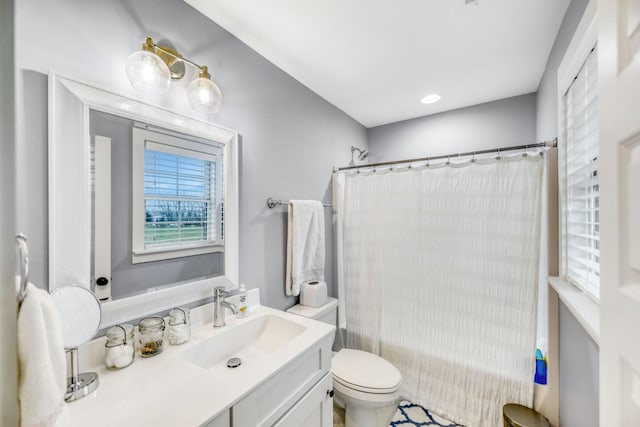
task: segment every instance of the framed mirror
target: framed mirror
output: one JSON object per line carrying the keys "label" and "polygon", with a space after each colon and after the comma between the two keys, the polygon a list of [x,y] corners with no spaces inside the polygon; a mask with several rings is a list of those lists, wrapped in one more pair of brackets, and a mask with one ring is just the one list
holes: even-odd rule
{"label": "framed mirror", "polygon": [[91,289],[102,302],[102,328],[210,297],[214,286],[235,287],[238,281],[238,173],[237,132],[195,118],[154,106],[51,74],[49,83],[49,290],[74,285]]}

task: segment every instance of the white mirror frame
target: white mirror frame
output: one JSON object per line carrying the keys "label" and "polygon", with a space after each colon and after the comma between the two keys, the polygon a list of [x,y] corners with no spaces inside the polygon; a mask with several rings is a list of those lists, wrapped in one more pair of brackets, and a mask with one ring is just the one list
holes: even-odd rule
{"label": "white mirror frame", "polygon": [[48,146],[49,240],[49,290],[74,284],[90,289],[91,240],[90,135],[89,111],[92,109],[215,141],[224,144],[225,228],[224,276],[196,281],[178,286],[103,303],[101,329],[106,327],[211,297],[215,286],[237,287],[239,274],[238,185],[238,132],[211,123],[118,95],[110,92],[49,73],[49,141]]}

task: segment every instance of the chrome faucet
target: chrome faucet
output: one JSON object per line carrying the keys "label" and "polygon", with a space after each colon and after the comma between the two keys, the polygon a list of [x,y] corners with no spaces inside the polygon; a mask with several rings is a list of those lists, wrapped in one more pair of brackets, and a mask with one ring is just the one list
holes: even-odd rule
{"label": "chrome faucet", "polygon": [[235,305],[225,301],[225,298],[238,294],[238,290],[230,291],[226,291],[224,286],[218,286],[214,288],[214,322],[213,326],[217,328],[225,326],[225,308],[229,308],[234,314],[238,314],[239,310]]}

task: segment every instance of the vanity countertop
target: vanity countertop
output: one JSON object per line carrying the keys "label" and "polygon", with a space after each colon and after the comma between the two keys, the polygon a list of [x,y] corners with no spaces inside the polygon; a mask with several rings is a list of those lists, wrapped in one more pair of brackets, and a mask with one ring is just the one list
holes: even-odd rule
{"label": "vanity countertop", "polygon": [[[227,326],[217,329],[212,328],[212,307],[210,304],[192,310],[192,335],[188,342],[178,346],[172,346],[165,340],[164,352],[151,358],[141,358],[138,350],[133,365],[118,371],[109,371],[104,366],[104,338],[96,339],[81,349],[81,372],[92,370],[99,374],[100,384],[97,390],[90,395],[69,404],[72,426],[82,427],[147,426],[198,426],[216,417],[300,355],[330,335],[332,341],[335,328],[330,325],[262,306],[251,307],[248,318],[239,319],[229,313],[227,317]],[[215,337],[241,330],[244,323],[254,320],[262,316],[275,316],[301,326],[302,332],[284,343],[279,343],[276,350],[259,355],[259,363],[255,360],[235,369],[206,369],[190,361],[199,350],[198,345],[206,341],[213,342]]]}

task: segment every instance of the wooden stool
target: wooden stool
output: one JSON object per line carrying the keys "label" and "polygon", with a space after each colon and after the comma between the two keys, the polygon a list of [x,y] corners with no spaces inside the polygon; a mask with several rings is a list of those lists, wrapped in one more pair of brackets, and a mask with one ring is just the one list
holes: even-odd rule
{"label": "wooden stool", "polygon": [[506,404],[503,408],[504,427],[549,427],[549,422],[545,417],[532,409],[518,404]]}

